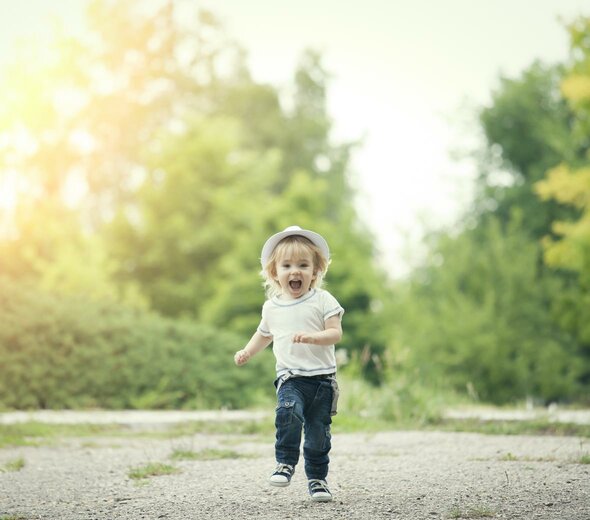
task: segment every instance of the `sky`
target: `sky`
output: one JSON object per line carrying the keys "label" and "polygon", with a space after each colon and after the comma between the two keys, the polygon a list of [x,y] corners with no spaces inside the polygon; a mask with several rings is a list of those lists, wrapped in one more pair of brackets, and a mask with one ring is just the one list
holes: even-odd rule
{"label": "sky", "polygon": [[[564,24],[579,15],[590,16],[589,0],[352,0],[299,0],[295,2],[272,0],[178,0],[207,8],[220,18],[229,34],[247,50],[249,67],[255,79],[287,89],[301,53],[309,47],[320,51],[331,78],[328,93],[328,110],[334,122],[333,141],[363,140],[353,160],[351,181],[358,191],[357,204],[360,216],[377,240],[382,262],[393,278],[404,276],[420,255],[419,241],[425,229],[454,224],[471,200],[474,172],[473,161],[452,159],[452,152],[472,149],[480,139],[473,115],[476,109],[488,103],[500,75],[516,77],[537,58],[546,63],[566,62],[568,55],[568,37]],[[48,12],[57,12],[72,28],[81,25],[83,0],[19,0],[0,0],[0,61],[4,60],[14,36],[46,29]]]}

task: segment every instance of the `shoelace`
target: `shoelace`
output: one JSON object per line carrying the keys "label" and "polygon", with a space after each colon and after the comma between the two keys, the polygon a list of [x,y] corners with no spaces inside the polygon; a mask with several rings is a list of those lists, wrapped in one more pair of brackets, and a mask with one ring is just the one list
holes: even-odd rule
{"label": "shoelace", "polygon": [[276,467],[275,473],[285,473],[285,472],[289,473],[293,473],[293,466],[291,466],[287,464],[281,464],[283,463],[279,464],[278,463],[277,469]]}
{"label": "shoelace", "polygon": [[319,491],[324,492],[330,494],[326,481],[317,479],[310,479],[309,482],[310,490],[313,492]]}

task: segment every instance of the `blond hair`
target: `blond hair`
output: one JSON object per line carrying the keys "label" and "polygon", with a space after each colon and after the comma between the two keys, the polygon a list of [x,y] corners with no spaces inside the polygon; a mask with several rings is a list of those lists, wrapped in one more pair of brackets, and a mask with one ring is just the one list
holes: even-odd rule
{"label": "blond hair", "polygon": [[315,278],[311,284],[312,288],[321,287],[323,283],[323,279],[328,269],[329,263],[329,259],[324,257],[320,249],[308,239],[300,235],[291,235],[280,241],[272,252],[268,261],[261,272],[264,282],[265,291],[268,298],[280,295],[282,293],[280,285],[276,279],[277,273],[276,264],[281,259],[286,257],[295,258],[300,258],[307,254],[311,254]]}

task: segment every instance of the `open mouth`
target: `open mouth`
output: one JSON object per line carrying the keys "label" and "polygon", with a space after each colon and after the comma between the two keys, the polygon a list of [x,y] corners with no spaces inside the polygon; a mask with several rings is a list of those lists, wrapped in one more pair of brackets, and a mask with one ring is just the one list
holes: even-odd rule
{"label": "open mouth", "polygon": [[290,288],[295,291],[300,290],[302,286],[302,281],[300,280],[293,280],[289,282],[289,284]]}

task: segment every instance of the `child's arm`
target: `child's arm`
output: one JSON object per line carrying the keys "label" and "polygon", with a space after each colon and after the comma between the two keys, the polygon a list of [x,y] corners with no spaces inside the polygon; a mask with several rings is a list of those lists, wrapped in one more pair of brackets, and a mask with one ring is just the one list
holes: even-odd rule
{"label": "child's arm", "polygon": [[264,336],[257,331],[251,338],[245,347],[234,355],[234,360],[236,365],[240,366],[248,362],[250,358],[258,353],[268,346],[272,341],[272,337],[268,337]]}
{"label": "child's arm", "polygon": [[325,321],[325,328],[323,331],[315,332],[303,332],[295,334],[293,341],[296,343],[305,343],[326,346],[333,345],[340,341],[342,337],[342,331],[340,315],[336,315],[329,318]]}

